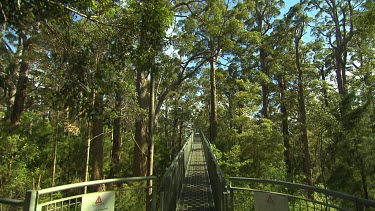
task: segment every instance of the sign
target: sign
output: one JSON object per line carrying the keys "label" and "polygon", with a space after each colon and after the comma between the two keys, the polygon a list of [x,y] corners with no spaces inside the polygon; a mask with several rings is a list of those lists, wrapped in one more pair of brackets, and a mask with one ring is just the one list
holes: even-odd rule
{"label": "sign", "polygon": [[115,192],[113,191],[109,191],[107,192],[98,192],[87,194],[82,196],[82,205],[81,210],[88,211],[114,211],[115,203]]}
{"label": "sign", "polygon": [[254,192],[254,199],[255,211],[289,211],[288,198],[287,196],[280,195],[262,192]]}

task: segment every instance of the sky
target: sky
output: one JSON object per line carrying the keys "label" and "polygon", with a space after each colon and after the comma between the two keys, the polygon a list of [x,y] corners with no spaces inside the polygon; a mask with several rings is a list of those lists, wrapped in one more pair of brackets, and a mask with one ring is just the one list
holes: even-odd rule
{"label": "sky", "polygon": [[286,13],[288,12],[290,7],[291,7],[300,1],[298,0],[286,0],[284,1],[285,5],[284,8],[281,9],[281,14],[280,18],[281,17]]}

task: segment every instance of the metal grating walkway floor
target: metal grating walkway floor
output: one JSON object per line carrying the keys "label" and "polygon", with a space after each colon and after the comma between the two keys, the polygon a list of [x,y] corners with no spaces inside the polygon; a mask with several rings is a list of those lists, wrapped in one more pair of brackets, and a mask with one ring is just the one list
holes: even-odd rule
{"label": "metal grating walkway floor", "polygon": [[188,166],[179,200],[178,206],[177,210],[182,211],[208,211],[215,210],[214,205],[210,183],[204,154],[201,140],[198,136],[194,136],[194,141],[192,147],[192,154]]}

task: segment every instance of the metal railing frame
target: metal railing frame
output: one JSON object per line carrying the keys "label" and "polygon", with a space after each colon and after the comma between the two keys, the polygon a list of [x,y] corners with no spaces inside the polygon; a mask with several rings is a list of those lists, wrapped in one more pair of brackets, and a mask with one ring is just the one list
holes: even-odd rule
{"label": "metal railing frame", "polygon": [[[156,180],[156,176],[151,176],[147,177],[136,177],[124,178],[112,179],[100,180],[71,184],[53,187],[40,190],[28,190],[26,193],[26,197],[24,203],[24,211],[31,211],[38,210],[38,200],[41,195],[51,194],[56,192],[80,188],[105,184],[109,184],[120,183],[140,181]],[[153,192],[152,199],[153,197],[152,206],[152,210],[156,211],[156,192],[157,194],[156,186],[146,186],[142,188],[152,188]],[[79,195],[76,195],[77,197],[85,195],[83,194]],[[54,203],[55,202],[53,199],[50,203]],[[43,203],[43,205],[47,205],[48,203]],[[58,199],[58,201],[62,199]]]}
{"label": "metal railing frame", "polygon": [[[202,140],[204,155],[206,159],[211,187],[216,210],[221,211],[234,209],[234,191],[248,191],[269,193],[286,196],[294,199],[301,200],[326,206],[339,210],[346,210],[346,208],[324,202],[283,193],[279,193],[262,190],[232,186],[232,182],[242,182],[263,184],[270,185],[276,185],[297,190],[304,190],[308,192],[313,192],[342,199],[353,203],[356,211],[362,211],[366,207],[375,208],[375,201],[354,196],[344,193],[313,186],[280,181],[255,178],[233,177],[229,177],[229,186],[226,186],[226,182],[224,174],[219,165],[210,143],[206,138],[201,130],[200,135]],[[181,150],[166,171],[161,181],[159,190],[160,196],[160,210],[176,210],[179,195],[181,191],[192,150],[192,147],[195,133],[193,131]],[[154,175],[149,177],[137,177],[113,179],[99,180],[65,185],[38,190],[27,190],[25,200],[21,200],[0,198],[0,203],[17,207],[23,207],[23,211],[34,211],[38,209],[38,201],[40,196],[56,192],[97,185],[129,182],[151,180],[157,180]],[[152,188],[153,192],[152,199],[152,210],[156,211],[156,195],[157,191],[156,186],[144,186],[141,188]],[[51,201],[52,203],[62,199]],[[228,202],[227,196],[230,197]],[[44,205],[49,204],[47,201]]]}
{"label": "metal railing frame", "polygon": [[192,145],[194,137],[194,132],[192,132],[188,139],[182,148],[166,171],[161,181],[159,189],[160,193],[160,210],[167,210],[165,211],[175,210],[178,202],[178,198],[181,191],[187,168],[189,162],[192,149]]}
{"label": "metal railing frame", "polygon": [[298,190],[314,191],[313,192],[335,197],[350,201],[355,205],[355,210],[360,211],[364,210],[364,207],[370,207],[375,208],[375,201],[353,196],[352,195],[336,191],[326,189],[318,187],[280,181],[274,180],[270,180],[254,178],[230,177],[229,180],[230,185],[229,185],[228,189],[230,193],[230,205],[232,209],[234,205],[234,190],[245,190],[259,192],[263,192],[286,196],[315,203],[326,205],[333,208],[340,210],[347,210],[343,207],[339,207],[336,205],[327,203],[311,199],[299,197],[287,194],[270,192],[269,191],[259,190],[248,188],[243,188],[232,186],[232,182],[241,182],[258,183],[272,185],[278,185]]}
{"label": "metal railing frame", "polygon": [[225,176],[218,163],[215,155],[212,149],[210,142],[207,140],[202,131],[200,131],[200,135],[202,139],[203,147],[206,160],[207,164],[207,168],[209,176],[212,192],[216,210],[221,211],[227,210],[226,209],[227,204],[226,201],[226,187]]}
{"label": "metal railing frame", "polygon": [[24,200],[12,199],[4,198],[0,198],[0,204],[3,205],[9,205],[11,207],[18,207],[20,208],[24,206]]}

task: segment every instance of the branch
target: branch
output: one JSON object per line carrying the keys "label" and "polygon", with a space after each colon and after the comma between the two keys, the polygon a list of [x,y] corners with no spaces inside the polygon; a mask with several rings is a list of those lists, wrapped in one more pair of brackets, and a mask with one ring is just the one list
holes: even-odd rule
{"label": "branch", "polygon": [[183,6],[187,6],[189,9],[189,4],[194,3],[201,3],[204,1],[199,1],[198,0],[194,1],[182,2],[175,5],[173,9],[175,10],[179,7]]}
{"label": "branch", "polygon": [[[166,98],[169,92],[176,89],[183,81],[189,78],[190,78],[197,73],[200,68],[210,59],[208,58],[206,58],[195,67],[194,70],[184,76],[181,74],[179,78],[175,81],[166,89],[160,94],[158,98],[158,102],[155,111],[155,116],[158,116],[159,113],[162,105]],[[183,73],[187,67],[186,65],[182,72]],[[193,60],[188,59],[191,61]]]}
{"label": "branch", "polygon": [[2,12],[4,19],[3,27],[3,31],[7,30],[6,29],[6,24],[8,20],[6,15],[3,9],[2,3],[0,3],[1,12]]}
{"label": "branch", "polygon": [[97,16],[93,16],[87,15],[77,10],[76,9],[69,6],[63,4],[63,3],[51,1],[52,0],[47,0],[47,2],[57,5],[58,5],[69,11],[78,15],[94,22],[104,25],[108,26],[112,26],[114,25],[107,24],[96,19],[97,18],[99,17]]}

